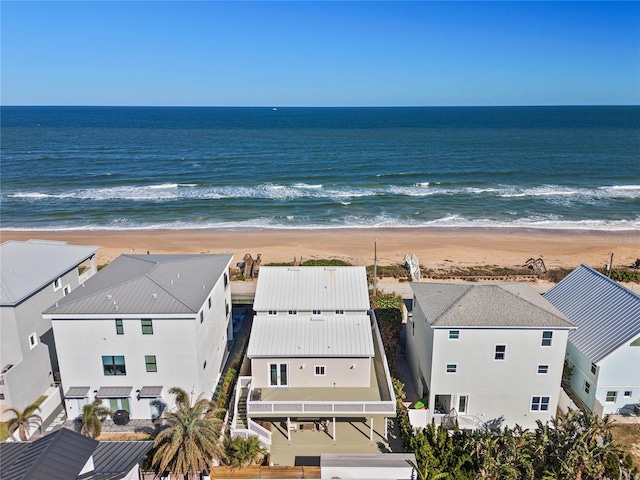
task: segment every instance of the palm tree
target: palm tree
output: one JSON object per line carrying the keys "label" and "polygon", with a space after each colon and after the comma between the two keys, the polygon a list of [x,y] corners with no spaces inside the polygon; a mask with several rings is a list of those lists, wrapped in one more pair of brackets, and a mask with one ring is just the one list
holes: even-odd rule
{"label": "palm tree", "polygon": [[225,462],[234,469],[259,463],[267,452],[261,445],[257,436],[251,436],[245,439],[241,437],[232,438],[228,437],[224,440],[223,445],[225,452]]}
{"label": "palm tree", "polygon": [[216,415],[215,405],[209,400],[199,398],[193,405],[190,404],[188,394],[182,389],[175,387],[168,391],[176,396],[176,411],[164,413],[164,423],[169,426],[162,431],[155,437],[154,446],[155,452],[153,456],[152,463],[159,473],[168,471],[177,476],[187,477],[196,476],[201,472],[208,469],[214,460],[222,457],[223,453],[219,440],[222,422]]}
{"label": "palm tree", "polygon": [[18,431],[20,440],[24,441],[28,441],[28,433],[31,427],[40,427],[43,421],[41,417],[34,412],[39,411],[39,408],[35,403],[27,406],[23,411],[15,408],[9,408],[5,411],[8,412],[13,413],[14,417],[10,419],[7,423],[8,430],[11,436],[16,430]]}
{"label": "palm tree", "polygon": [[100,399],[96,399],[91,403],[83,406],[82,421],[83,421],[81,430],[81,434],[95,439],[101,434],[102,428],[102,418],[110,414],[110,410],[103,405]]}

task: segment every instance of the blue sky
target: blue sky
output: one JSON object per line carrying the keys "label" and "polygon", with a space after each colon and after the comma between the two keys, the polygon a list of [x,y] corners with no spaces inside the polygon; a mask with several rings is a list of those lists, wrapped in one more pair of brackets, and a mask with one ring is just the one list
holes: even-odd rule
{"label": "blue sky", "polygon": [[185,105],[222,106],[553,105],[640,104],[640,2],[206,2],[92,2],[15,2],[1,1],[1,104],[6,105]]}

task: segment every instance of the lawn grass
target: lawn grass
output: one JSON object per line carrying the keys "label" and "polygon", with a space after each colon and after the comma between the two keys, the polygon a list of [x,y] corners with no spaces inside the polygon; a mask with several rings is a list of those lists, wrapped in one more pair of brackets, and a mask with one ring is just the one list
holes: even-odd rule
{"label": "lawn grass", "polygon": [[8,439],[9,435],[7,422],[0,422],[0,441],[4,441]]}
{"label": "lawn grass", "polygon": [[635,423],[631,424],[615,423],[612,429],[613,436],[616,442],[626,454],[630,454],[632,457],[634,466],[640,469],[640,424]]}

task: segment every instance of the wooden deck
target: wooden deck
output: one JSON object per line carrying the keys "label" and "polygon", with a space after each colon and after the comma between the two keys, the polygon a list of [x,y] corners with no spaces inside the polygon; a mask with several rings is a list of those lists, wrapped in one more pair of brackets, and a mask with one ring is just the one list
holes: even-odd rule
{"label": "wooden deck", "polygon": [[213,467],[211,472],[211,478],[220,479],[321,479],[321,474],[320,467],[314,466],[274,466],[272,467],[260,466],[232,469],[229,467]]}

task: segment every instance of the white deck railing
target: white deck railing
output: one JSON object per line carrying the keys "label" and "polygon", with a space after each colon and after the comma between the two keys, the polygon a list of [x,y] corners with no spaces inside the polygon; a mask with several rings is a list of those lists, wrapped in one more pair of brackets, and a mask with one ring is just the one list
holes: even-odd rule
{"label": "white deck railing", "polygon": [[255,401],[247,400],[247,413],[254,415],[267,414],[271,415],[275,414],[285,416],[325,416],[334,414],[342,416],[347,415],[378,414],[395,414],[395,403],[375,401],[369,402],[345,402],[341,401],[337,402],[327,401]]}

